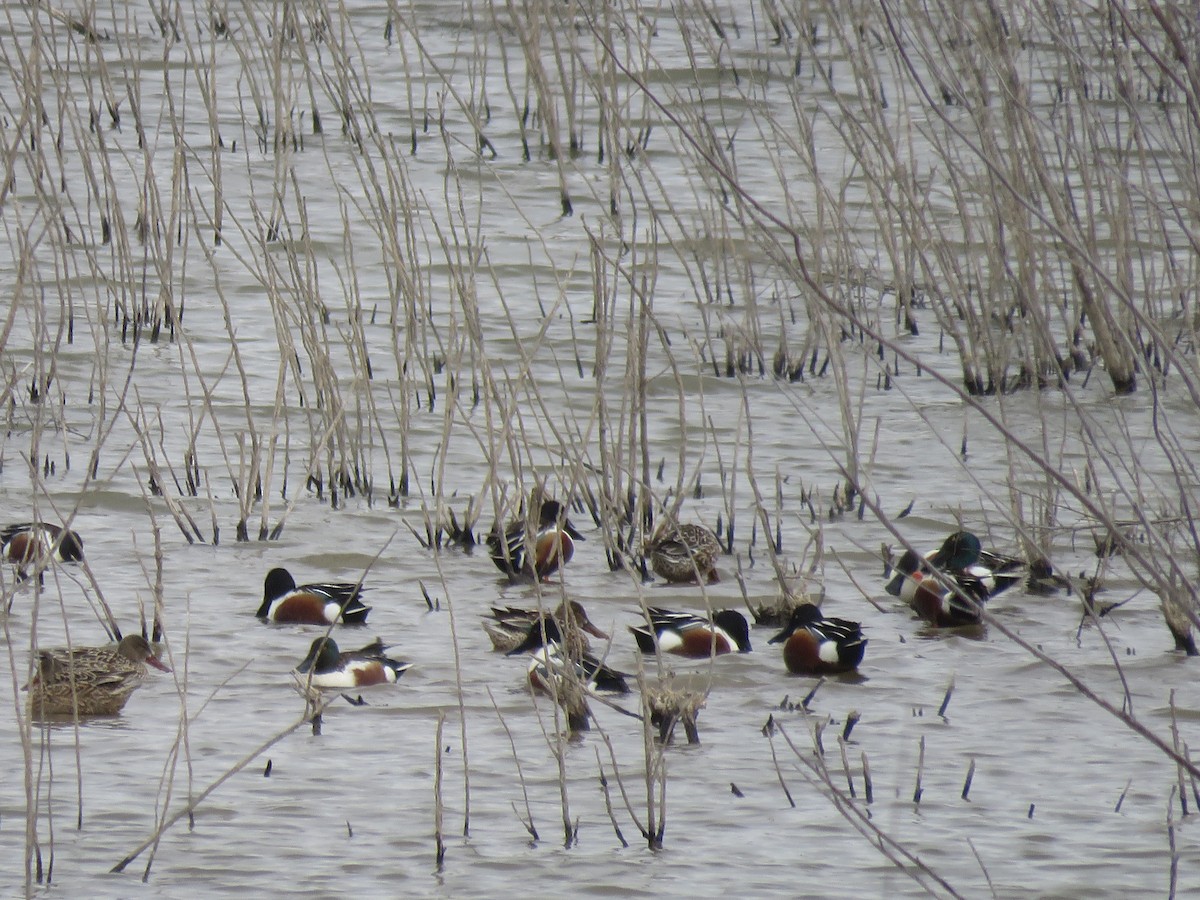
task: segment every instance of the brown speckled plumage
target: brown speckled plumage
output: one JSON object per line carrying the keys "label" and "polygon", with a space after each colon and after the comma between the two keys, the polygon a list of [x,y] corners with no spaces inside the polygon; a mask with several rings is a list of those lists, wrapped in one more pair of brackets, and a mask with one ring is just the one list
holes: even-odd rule
{"label": "brown speckled plumage", "polygon": [[711,583],[720,580],[714,564],[723,550],[714,532],[701,525],[687,523],[678,525],[670,524],[660,528],[655,537],[647,546],[653,571],[670,583],[698,583],[697,577]]}
{"label": "brown speckled plumage", "polygon": [[139,635],[128,635],[115,646],[62,648],[39,651],[35,673],[28,687],[30,708],[34,716],[69,715],[113,715],[120,711],[145,677],[147,663],[166,671],[171,671],[160,662],[146,639]]}

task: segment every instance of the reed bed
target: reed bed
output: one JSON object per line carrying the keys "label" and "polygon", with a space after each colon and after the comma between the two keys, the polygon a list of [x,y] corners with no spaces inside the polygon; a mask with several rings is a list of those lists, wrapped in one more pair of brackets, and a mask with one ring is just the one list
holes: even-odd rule
{"label": "reed bed", "polygon": [[[297,508],[391,515],[400,540],[418,544],[452,627],[457,707],[439,712],[434,820],[438,869],[454,856],[448,795],[461,778],[464,835],[471,817],[468,704],[458,622],[476,610],[443,573],[443,557],[474,546],[486,525],[527,514],[531,495],[557,496],[596,533],[618,590],[645,608],[645,542],[663,517],[703,517],[732,556],[746,608],[773,616],[837,569],[835,544],[911,546],[908,515],[967,523],[1031,559],[1059,560],[1093,541],[1092,572],[1070,573],[1077,586],[1128,577],[1156,600],[1178,651],[1195,656],[1198,475],[1192,459],[1200,407],[1196,298],[1200,205],[1195,20],[1184,11],[1084,5],[782,2],[644,7],[529,0],[456,6],[454,29],[411,4],[168,9],[27,4],[6,10],[0,52],[4,304],[0,318],[0,462],[8,508],[68,524],[92,492],[113,492],[153,528],[154,546],[141,548],[153,636],[186,618],[163,561],[177,532],[186,544],[269,543],[283,537]],[[577,695],[570,713],[544,708],[542,736],[555,768],[566,847],[580,839],[572,777],[598,773],[617,840],[625,816],[653,849],[666,845],[671,752],[646,715],[640,748],[621,760],[593,698]],[[75,640],[56,570],[44,586],[3,581],[4,605],[20,602],[34,625],[19,637],[5,620],[26,788],[25,893],[49,878],[56,823],[46,815],[55,781],[19,693],[41,625]],[[848,728],[838,743],[846,790],[836,786],[815,727],[813,751],[778,752],[775,721],[767,730],[780,784],[794,806],[795,772],[922,889],[956,896],[957,889],[870,822],[871,769],[851,772]],[[1170,761],[1176,782],[1167,825],[1200,776],[1177,730],[1163,732],[1099,690],[993,615],[988,625]],[[188,731],[200,718],[179,678],[179,742],[162,770],[160,826],[121,869],[227,780],[195,790]],[[933,503],[911,496],[891,444],[924,447],[954,485]],[[580,764],[566,724],[593,720],[607,758]],[[110,637],[118,625],[88,569],[84,589]],[[684,700],[689,741],[710,688],[702,677]],[[228,769],[230,777],[314,716],[311,710]],[[444,724],[459,725],[461,772],[442,754]],[[186,806],[170,812],[181,755],[187,769]],[[538,840],[522,759],[523,829]],[[913,804],[922,801],[926,737],[921,735]],[[535,585],[537,604],[553,609],[555,587]],[[1105,635],[1105,616],[1088,601],[1088,623]],[[188,636],[165,634],[180,659]]]}

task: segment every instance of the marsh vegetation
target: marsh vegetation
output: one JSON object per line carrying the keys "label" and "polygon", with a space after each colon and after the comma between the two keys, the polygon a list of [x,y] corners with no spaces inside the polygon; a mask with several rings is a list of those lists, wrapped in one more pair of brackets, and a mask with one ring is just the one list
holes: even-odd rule
{"label": "marsh vegetation", "polygon": [[[779,891],[803,859],[818,884],[940,894],[1171,891],[1200,855],[1184,824],[1196,813],[1195,714],[1200,407],[1197,291],[1200,262],[1200,23],[1182,6],[780,2],[649,5],[523,1],[424,3],[11,6],[0,25],[1,224],[0,491],[7,520],[58,522],[85,535],[86,560],[19,581],[5,569],[9,781],[0,793],[11,892],[36,893],[49,880],[92,895],[127,890],[97,875],[120,863],[173,891],[221,859],[211,885],[268,888],[301,876],[312,892],[369,888],[402,874],[416,893],[513,892],[569,862],[585,883],[643,884],[646,863]],[[864,626],[870,640],[861,679],[795,680],[757,628],[754,652],[685,668],[634,653],[625,628],[648,606],[758,609],[799,593]],[[374,628],[414,669],[365,708],[298,695],[288,676],[316,634],[256,622],[263,573],[276,566],[369,587]],[[523,666],[490,654],[477,618],[496,602],[553,608],[569,596],[614,636],[605,659],[632,673],[644,692],[621,713],[588,696],[590,731],[571,737],[564,711],[523,691]],[[959,526],[1070,578],[1071,590],[990,606],[981,635],[931,633],[881,591],[887,558],[909,547],[924,551]],[[165,641],[175,676],[140,691],[116,723],[39,723],[23,704],[36,646],[97,642],[116,628]],[[587,538],[557,580],[508,583],[475,545],[541,494],[560,498]],[[720,583],[665,587],[651,582],[644,542],[671,518],[708,524],[723,546]],[[676,697],[695,746],[664,742],[649,707]],[[311,835],[275,856],[274,843],[298,822]]]}

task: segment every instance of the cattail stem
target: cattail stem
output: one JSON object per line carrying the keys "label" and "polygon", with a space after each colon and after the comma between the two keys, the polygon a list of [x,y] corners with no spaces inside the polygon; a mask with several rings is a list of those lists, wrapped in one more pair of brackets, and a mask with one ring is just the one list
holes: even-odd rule
{"label": "cattail stem", "polygon": [[796,807],[796,803],[790,792],[782,774],[773,738],[777,727],[772,714],[768,719],[762,730],[763,734],[768,738],[773,763],[778,781],[792,809]]}
{"label": "cattail stem", "polygon": [[955,679],[952,677],[946,689],[943,700],[938,711],[938,716],[944,719],[946,711],[950,702],[955,686]]}
{"label": "cattail stem", "polygon": [[843,741],[848,741],[852,731],[860,719],[860,715],[857,710],[852,710],[847,715],[841,737]]}
{"label": "cattail stem", "polygon": [[843,737],[839,737],[838,741],[841,759],[849,793],[852,798],[857,796],[851,772],[849,767],[846,746],[846,742]]}
{"label": "cattail stem", "polygon": [[624,837],[614,812],[613,808],[608,779],[601,761],[598,748],[595,749],[599,781],[604,798],[606,811],[618,840],[625,849],[629,846],[628,842]]}
{"label": "cattail stem", "polygon": [[1127,782],[1118,799],[1114,808],[1114,813],[1119,813],[1127,795],[1132,782],[1132,777]]}
{"label": "cattail stem", "polygon": [[918,762],[913,800],[914,804],[919,804],[921,800],[923,792],[922,781],[925,758],[926,742],[923,735],[920,740]]}
{"label": "cattail stem", "polygon": [[870,772],[869,761],[865,750],[861,755],[864,789],[864,796],[867,804],[873,803],[873,784]]}
{"label": "cattail stem", "polygon": [[442,779],[443,775],[442,756],[442,741],[445,718],[444,712],[439,711],[435,737],[434,784],[434,808],[435,842],[436,846],[435,863],[437,871],[441,871],[443,867],[445,854],[445,846],[443,838],[443,815],[444,811],[442,793]]}
{"label": "cattail stem", "polygon": [[1167,803],[1167,832],[1170,855],[1168,897],[1173,899],[1176,895],[1178,872],[1179,855],[1176,844],[1174,808],[1174,796],[1178,786],[1172,786],[1171,793]]}
{"label": "cattail stem", "polygon": [[[1182,756],[1186,753],[1186,748],[1181,747],[1178,728],[1177,711],[1175,700],[1176,691],[1173,687],[1169,693],[1169,704],[1171,715],[1171,732],[1172,742],[1176,753]],[[1181,815],[1186,818],[1189,814],[1188,807],[1188,798],[1187,783],[1188,773],[1183,766],[1177,763],[1176,767],[1180,808]]]}
{"label": "cattail stem", "polygon": [[801,702],[800,705],[803,710],[807,711],[811,702],[821,687],[825,684],[826,678],[822,675],[817,682],[805,696]]}

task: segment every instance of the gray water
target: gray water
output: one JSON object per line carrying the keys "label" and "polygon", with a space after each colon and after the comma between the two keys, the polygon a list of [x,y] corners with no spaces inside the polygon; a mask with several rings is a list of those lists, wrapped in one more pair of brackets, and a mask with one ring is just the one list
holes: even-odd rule
{"label": "gray water", "polygon": [[[1114,896],[1167,893],[1175,849],[1181,893],[1196,879],[1195,789],[1164,754],[995,627],[968,634],[930,630],[885,593],[881,546],[897,540],[870,511],[832,510],[847,441],[834,378],[719,377],[710,363],[762,330],[767,365],[781,333],[796,352],[810,323],[803,295],[756,241],[731,233],[713,182],[702,180],[678,135],[625,84],[630,120],[657,122],[645,152],[622,161],[622,219],[608,218],[611,160],[597,161],[596,109],[584,109],[586,152],[560,160],[576,209],[562,217],[557,163],[539,146],[525,162],[499,50],[524,72],[518,38],[485,7],[432,2],[406,7],[389,43],[384,5],[328,9],[327,40],[277,41],[280,7],[229,10],[234,36],[213,38],[206,13],[185,9],[167,38],[141,6],[96,10],[100,43],[90,45],[47,16],[38,20],[51,64],[18,64],[36,43],[29,9],[10,9],[4,33],[4,142],[21,149],[3,216],[5,428],[0,503],[5,522],[69,515],[86,544],[87,568],[57,567],[41,591],[7,580],[10,677],[3,679],[0,882],[6,895],[24,894],[29,821],[52,877],[32,892],[64,896],[338,895],[491,896],[570,891],[583,895],[885,895]],[[828,613],[861,621],[870,643],[859,675],[829,678],[800,711],[815,679],[788,675],[767,627],[753,629],[753,653],[700,662],[646,660],[647,676],[708,691],[698,746],[646,747],[641,722],[597,704],[595,729],[575,741],[559,739],[551,705],[524,689],[524,662],[493,654],[478,619],[490,606],[578,599],[613,639],[608,662],[632,673],[639,603],[696,611],[774,599],[780,575],[823,596]],[[1061,573],[1095,573],[1094,522],[1010,449],[974,409],[927,374],[960,375],[930,316],[919,336],[896,339],[923,362],[883,391],[870,347],[844,349],[865,479],[877,503],[915,546],[931,548],[962,523],[999,550],[1017,552],[1014,502],[1031,522],[1046,503],[1063,503],[1041,540]],[[545,586],[504,581],[484,552],[422,547],[428,515],[477,508],[480,536],[541,478],[560,497],[623,492],[630,476],[627,360],[638,359],[627,271],[654,297],[646,360],[649,487],[660,502],[681,482],[684,520],[736,525],[720,583],[703,589],[642,582],[604,560],[611,523],[572,513],[587,538],[559,580]],[[1163,739],[1190,745],[1200,729],[1194,663],[1175,651],[1157,602],[1119,557],[1105,562],[1103,602],[1131,601],[1097,623],[1084,619],[1079,593],[1001,595],[988,607],[998,621]],[[1079,486],[1092,477],[1112,509],[1172,509],[1180,494],[1153,429],[1147,392],[1117,399],[1099,373],[1062,393],[1028,391],[981,401]],[[615,19],[656,23],[648,82],[707,98],[736,147],[739,183],[769,204],[781,200],[779,132],[786,134],[794,44],[775,45],[758,17],[723,9],[740,78],[688,51],[700,20],[653,9]],[[156,849],[110,875],[158,826],[306,712],[289,674],[320,629],[258,622],[264,572],[279,564],[307,581],[367,579],[370,625],[333,631],[345,649],[381,636],[415,667],[394,687],[364,691],[365,707],[333,702],[317,735],[307,723],[255,757],[164,833]],[[90,601],[102,595],[126,632],[155,601],[157,529],[169,676],[154,675],[116,719],[30,728],[32,767],[22,763],[23,694],[32,647],[105,640]],[[844,183],[858,265],[879,256],[868,183],[842,147],[829,97],[809,78],[802,89],[822,167]],[[167,298],[184,313],[173,340],[121,334],[122,311]],[[663,849],[647,850],[647,753],[667,779]],[[1196,440],[1197,415],[1184,390],[1168,378],[1159,399],[1180,443]],[[937,126],[916,99],[888,91],[920,161]],[[330,502],[329,459],[355,459],[375,488]],[[865,312],[894,337],[893,296],[882,274],[859,284]],[[482,155],[461,101],[484,92],[491,105],[485,131],[499,155]],[[88,170],[117,216],[117,246],[100,244],[100,204],[88,202]],[[248,506],[248,535],[283,521],[278,540],[234,540],[257,471],[264,499]],[[328,98],[344,83],[365,139],[355,145]],[[35,95],[51,109],[34,152],[20,121]],[[880,855],[879,834],[922,861],[945,885]],[[163,209],[161,233],[136,240],[150,182]],[[193,60],[210,56],[217,148]],[[783,540],[776,570],[755,503],[754,488]],[[436,866],[435,769],[440,756],[445,860]],[[783,176],[790,198],[805,215],[819,205],[814,188]],[[212,246],[215,164],[225,207],[222,245]],[[331,79],[316,86],[325,132],[312,133],[308,71]],[[597,281],[616,293],[611,318],[593,324]],[[194,436],[200,488],[187,494],[183,461]],[[410,493],[388,504],[389,483],[403,474],[407,452]],[[123,105],[118,127],[103,106],[106,79]],[[186,541],[171,511],[192,516],[202,540]],[[28,391],[53,366],[53,390],[39,403]],[[841,760],[838,737],[850,712],[860,715]],[[585,15],[557,37],[588,43]],[[297,145],[274,148],[275,128],[290,122]],[[818,729],[829,785],[812,775]],[[324,490],[305,489],[309,467],[320,468]],[[858,90],[839,60],[836,89]],[[282,241],[265,237],[283,209]],[[133,94],[148,138],[139,148]],[[673,211],[652,228],[647,208]],[[527,797],[537,840],[522,825]],[[256,92],[270,124],[258,131]],[[698,276],[721,285],[714,303]],[[39,181],[32,160],[53,162]]]}

